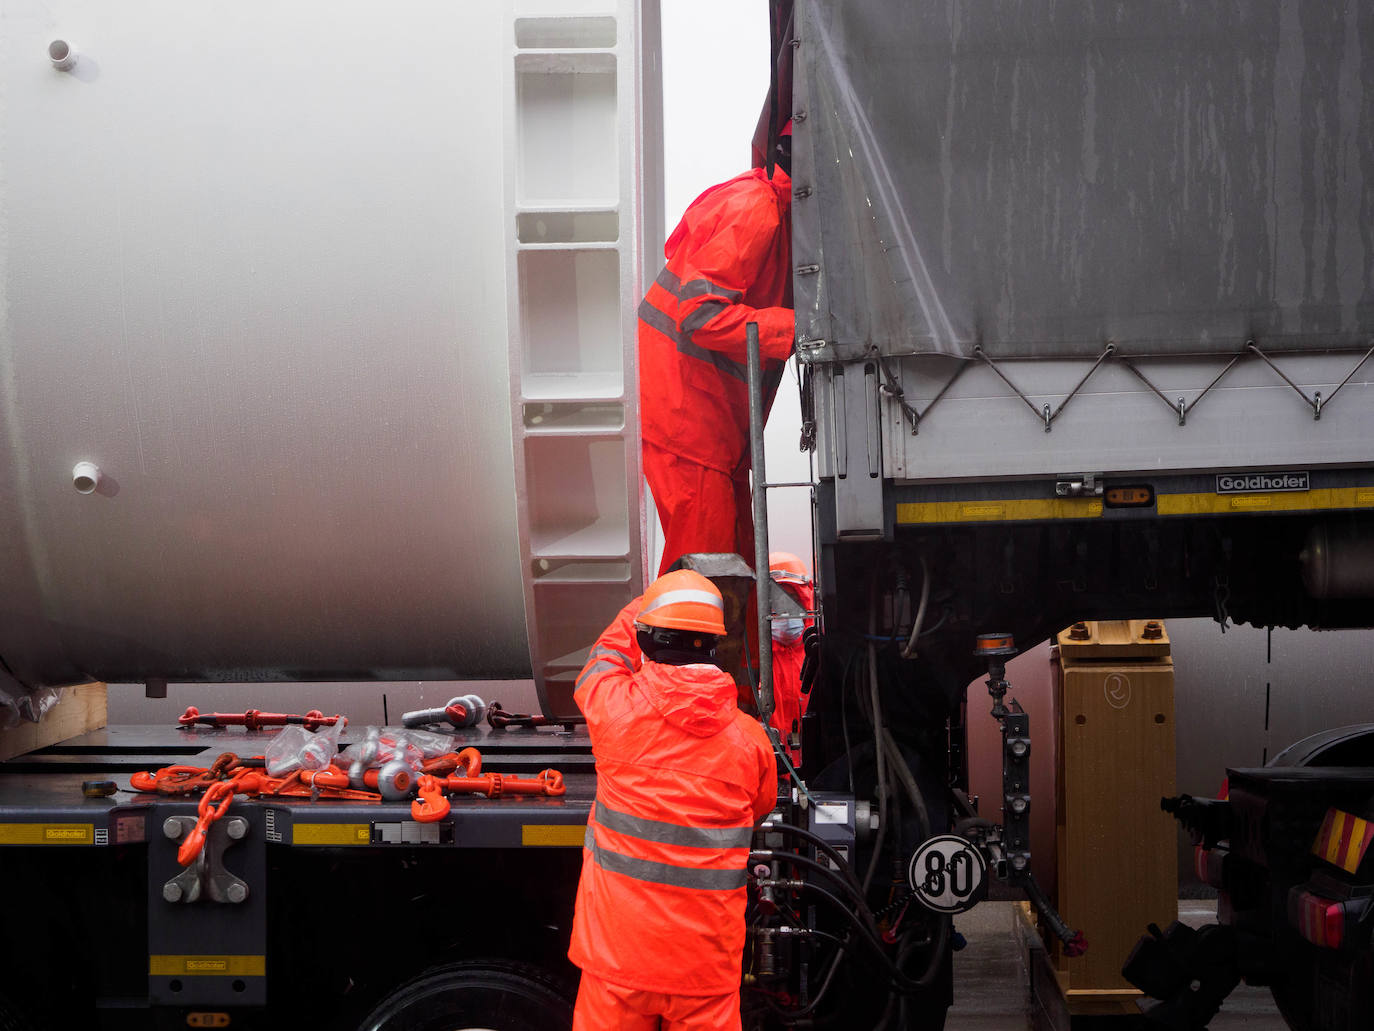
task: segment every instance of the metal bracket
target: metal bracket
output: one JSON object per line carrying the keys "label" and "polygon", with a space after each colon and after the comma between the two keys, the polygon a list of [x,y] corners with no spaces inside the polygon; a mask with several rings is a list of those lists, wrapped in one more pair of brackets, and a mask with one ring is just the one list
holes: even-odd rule
{"label": "metal bracket", "polygon": [[1007,861],[1007,875],[1009,883],[1016,884],[1030,874],[1030,775],[1029,760],[1031,743],[1030,739],[1029,718],[1013,699],[1011,710],[1001,718],[1003,743],[1003,844]]}
{"label": "metal bracket", "polygon": [[1059,497],[1101,497],[1104,492],[1104,487],[1100,473],[1083,473],[1078,479],[1056,481],[1055,494]]}
{"label": "metal bracket", "polygon": [[[162,890],[163,898],[171,904],[189,904],[204,900],[229,904],[240,904],[248,899],[249,885],[223,867],[223,852],[246,836],[249,830],[249,822],[241,817],[229,816],[211,824],[208,829],[205,844],[195,862],[165,883]],[[192,816],[168,816],[163,823],[163,835],[172,841],[178,841],[196,827],[197,818]]]}

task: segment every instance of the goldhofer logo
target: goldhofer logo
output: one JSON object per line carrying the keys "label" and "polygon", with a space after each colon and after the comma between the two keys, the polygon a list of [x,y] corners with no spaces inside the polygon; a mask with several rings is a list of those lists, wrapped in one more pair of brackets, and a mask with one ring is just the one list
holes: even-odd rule
{"label": "goldhofer logo", "polygon": [[1228,474],[1216,475],[1216,493],[1221,494],[1259,492],[1294,491],[1306,491],[1310,489],[1308,471],[1298,472]]}

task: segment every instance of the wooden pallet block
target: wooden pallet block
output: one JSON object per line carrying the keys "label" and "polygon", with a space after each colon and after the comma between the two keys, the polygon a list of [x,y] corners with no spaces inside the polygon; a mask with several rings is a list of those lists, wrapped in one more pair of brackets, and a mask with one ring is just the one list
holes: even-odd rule
{"label": "wooden pallet block", "polygon": [[1084,932],[1090,946],[1085,956],[1069,959],[1052,942],[1049,954],[1069,1013],[1102,1015],[1134,1013],[1139,992],[1120,975],[1120,966],[1150,921],[1165,927],[1176,916],[1177,894],[1176,830],[1172,818],[1160,810],[1159,799],[1175,792],[1174,672],[1162,626],[1148,638],[1142,636],[1147,620],[1088,623],[1088,639],[1067,640],[1071,633],[1060,633],[1060,665],[1057,680],[1059,727],[1057,903],[1068,925]]}
{"label": "wooden pallet block", "polygon": [[12,728],[0,730],[0,762],[107,726],[107,689],[104,683],[95,682],[64,689],[62,699],[37,723],[24,722]]}

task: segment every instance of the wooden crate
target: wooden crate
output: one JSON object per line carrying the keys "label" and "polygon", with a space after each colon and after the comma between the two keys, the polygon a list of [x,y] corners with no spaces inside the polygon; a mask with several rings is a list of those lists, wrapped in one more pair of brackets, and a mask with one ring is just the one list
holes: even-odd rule
{"label": "wooden crate", "polygon": [[107,703],[106,684],[97,682],[64,689],[62,699],[37,723],[24,722],[15,727],[0,731],[0,762],[106,726],[107,722]]}
{"label": "wooden crate", "polygon": [[1141,994],[1120,975],[1121,965],[1150,922],[1165,926],[1177,917],[1177,832],[1172,817],[1160,810],[1160,798],[1175,793],[1174,672],[1166,635],[1157,621],[1137,620],[1087,624],[1088,635],[1061,632],[1056,686],[1059,717],[1058,735],[1057,904],[1069,925],[1083,932],[1090,947],[1084,956],[1070,959],[1052,941],[1050,945],[1055,973],[1071,1014],[1136,1013],[1134,1001]]}

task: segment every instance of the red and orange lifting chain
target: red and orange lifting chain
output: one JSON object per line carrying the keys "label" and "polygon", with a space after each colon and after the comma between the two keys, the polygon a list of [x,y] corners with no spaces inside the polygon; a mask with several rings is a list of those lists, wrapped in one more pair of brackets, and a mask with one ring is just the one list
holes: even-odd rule
{"label": "red and orange lifting chain", "polygon": [[441,777],[425,774],[419,778],[418,796],[411,804],[412,818],[419,822],[432,822],[442,819],[450,812],[451,804],[444,793],[477,793],[493,798],[503,795],[529,795],[562,796],[567,791],[561,774],[558,770],[545,769],[530,779],[493,773],[465,777],[455,776]]}
{"label": "red and orange lifting chain", "polygon": [[192,705],[177,720],[182,727],[189,727],[198,724],[214,727],[243,726],[252,732],[270,726],[301,725],[312,732],[323,726],[333,726],[341,719],[340,715],[326,716],[318,710],[312,710],[304,715],[263,712],[251,709],[241,714],[224,714],[218,713],[202,714]]}
{"label": "red and orange lifting chain", "polygon": [[[199,803],[197,824],[178,849],[178,862],[185,867],[195,862],[203,847],[210,825],[223,816],[236,794],[258,797],[294,797],[381,802],[381,793],[351,787],[348,772],[333,765],[317,771],[298,770],[277,779],[266,774],[263,756],[241,759],[232,752],[224,752],[207,768],[179,765],[167,766],[152,773],[138,772],[131,775],[130,785],[138,791],[174,796],[204,791]],[[412,804],[412,817],[419,822],[435,822],[448,814],[451,807],[443,792],[483,794],[491,799],[506,794],[561,796],[566,791],[560,771],[548,769],[529,779],[494,773],[481,774],[481,755],[475,747],[425,760],[419,780],[420,796]],[[377,770],[367,770],[363,782],[375,788]]]}

